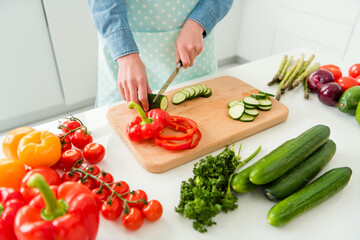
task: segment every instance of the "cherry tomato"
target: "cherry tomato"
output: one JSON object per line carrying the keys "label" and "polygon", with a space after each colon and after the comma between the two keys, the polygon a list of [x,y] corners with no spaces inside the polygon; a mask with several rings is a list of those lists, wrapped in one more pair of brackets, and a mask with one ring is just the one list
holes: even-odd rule
{"label": "cherry tomato", "polygon": [[356,77],[360,76],[360,63],[356,64],[355,64],[350,67],[349,72],[349,76],[354,78],[358,78]]}
{"label": "cherry tomato", "polygon": [[0,159],[0,187],[3,187],[12,188],[18,191],[20,190],[21,185],[23,177],[26,175],[26,170],[25,165],[21,162],[17,160],[9,159]]}
{"label": "cherry tomato", "polygon": [[120,181],[113,183],[111,186],[112,189],[119,194],[123,194],[125,195],[122,195],[123,198],[127,198],[128,194],[124,194],[125,193],[130,191],[129,185],[125,182],[123,181]]}
{"label": "cherry tomato", "polygon": [[7,134],[3,141],[2,146],[3,152],[5,156],[9,159],[19,160],[18,159],[18,154],[17,152],[19,143],[22,137],[35,130],[33,128],[27,127],[21,127],[19,128],[14,129]]}
{"label": "cherry tomato", "polygon": [[92,175],[96,176],[97,175],[100,173],[100,168],[98,166],[94,165],[87,165],[89,166],[85,167],[84,171],[91,174]]}
{"label": "cherry tomato", "polygon": [[111,192],[110,191],[107,187],[103,187],[103,189],[97,188],[92,189],[92,194],[94,197],[97,203],[98,209],[100,209],[102,204],[107,199]]}
{"label": "cherry tomato", "polygon": [[117,197],[113,196],[111,199],[106,201],[102,203],[100,210],[101,215],[106,219],[109,220],[113,221],[119,218],[121,215],[123,208],[123,201],[122,201]]}
{"label": "cherry tomato", "polygon": [[357,81],[358,85],[360,85],[360,74],[355,80]]}
{"label": "cherry tomato", "polygon": [[[109,173],[102,171],[101,172],[98,176],[98,178],[106,183],[110,183],[109,184],[114,182],[114,180],[113,176]],[[101,183],[100,181],[95,181],[95,185],[96,187],[100,187]]]}
{"label": "cherry tomato", "polygon": [[59,127],[62,129],[63,133],[67,133],[70,131],[68,130],[73,130],[81,126],[80,122],[71,120],[68,120],[61,124],[63,125]]}
{"label": "cherry tomato", "polygon": [[94,179],[90,178],[85,178],[87,179],[82,179],[78,180],[78,184],[79,183],[85,186],[89,189],[91,190],[95,188],[95,183]]}
{"label": "cherry tomato", "polygon": [[82,149],[87,145],[87,144],[92,143],[93,139],[90,133],[82,129],[78,129],[72,134],[71,139],[72,144],[77,148]]}
{"label": "cherry tomato", "polygon": [[129,201],[136,201],[138,202],[132,203],[133,202],[128,202],[128,204],[130,208],[134,207],[140,209],[142,209],[145,204],[143,201],[137,201],[141,199],[147,201],[147,194],[142,190],[139,189],[135,191],[134,194],[130,193],[128,195],[126,199]]}
{"label": "cherry tomato", "polygon": [[35,188],[31,188],[27,186],[27,182],[30,177],[34,174],[37,173],[41,174],[49,185],[58,185],[61,183],[61,179],[59,174],[58,173],[58,172],[51,168],[45,167],[38,167],[40,168],[35,168],[27,172],[22,181],[20,191],[23,195],[26,202],[28,202],[35,196],[39,193],[39,190]]}
{"label": "cherry tomato", "polygon": [[162,206],[159,201],[155,200],[150,200],[152,201],[149,201],[147,205],[146,205],[142,208],[142,212],[145,219],[151,222],[155,222],[156,221],[162,216],[162,212],[163,212]]}
{"label": "cherry tomato", "polygon": [[83,161],[82,155],[80,151],[76,149],[70,149],[62,153],[60,160],[61,164],[61,168],[62,167],[64,171],[69,171],[73,167],[79,168],[81,165]]}
{"label": "cherry tomato", "polygon": [[341,91],[343,92],[350,88],[354,86],[357,86],[358,84],[358,82],[352,77],[345,76],[340,78],[336,81],[341,87]]}
{"label": "cherry tomato", "polygon": [[144,218],[141,211],[137,208],[132,207],[131,209],[130,207],[129,213],[123,215],[122,219],[122,223],[125,228],[129,230],[134,231],[138,229],[142,226],[144,219]]}
{"label": "cherry tomato", "polygon": [[73,171],[75,172],[67,171],[69,172],[66,172],[62,175],[61,180],[62,182],[71,181],[75,182],[81,179],[81,175],[77,172]]}
{"label": "cherry tomato", "polygon": [[103,145],[96,143],[90,143],[86,145],[83,150],[83,155],[86,161],[91,162],[89,163],[94,164],[98,163],[104,158],[105,154],[105,149],[103,146]]}
{"label": "cherry tomato", "polygon": [[19,160],[25,164],[31,167],[49,167],[53,165],[60,159],[61,155],[61,144],[59,138],[54,134],[48,131],[36,131],[36,130],[27,134],[20,140],[18,148],[18,152]]}
{"label": "cherry tomato", "polygon": [[67,150],[71,149],[72,147],[71,141],[70,140],[70,136],[68,135],[64,136],[66,137],[61,137],[64,135],[62,134],[57,134],[57,135],[59,138],[61,143],[62,149],[62,153]]}
{"label": "cherry tomato", "polygon": [[334,76],[334,81],[338,80],[341,76],[342,78],[342,73],[339,67],[335,65],[329,64],[328,65],[324,65],[319,68],[320,69],[324,69],[330,71]]}

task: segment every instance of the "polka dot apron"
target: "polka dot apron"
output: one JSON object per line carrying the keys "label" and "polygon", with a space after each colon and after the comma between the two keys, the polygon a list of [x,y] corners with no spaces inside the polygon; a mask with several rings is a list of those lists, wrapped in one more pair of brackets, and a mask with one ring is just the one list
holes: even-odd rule
{"label": "polka dot apron", "polygon": [[[150,87],[155,92],[161,88],[170,75],[175,70],[176,54],[175,43],[178,35],[187,17],[198,3],[198,0],[125,0],[128,13],[128,20],[135,40],[139,49],[141,59],[144,63]],[[104,40],[100,36],[99,41],[99,65],[98,88],[96,103],[97,106],[101,106],[122,100],[117,85],[117,78],[118,66],[117,62],[112,59],[110,52]],[[203,41],[204,48],[200,55],[196,57],[193,67],[185,69],[181,69],[179,73],[172,84],[183,82],[189,80],[213,73],[217,70],[217,61],[214,46],[214,37],[210,33]]]}

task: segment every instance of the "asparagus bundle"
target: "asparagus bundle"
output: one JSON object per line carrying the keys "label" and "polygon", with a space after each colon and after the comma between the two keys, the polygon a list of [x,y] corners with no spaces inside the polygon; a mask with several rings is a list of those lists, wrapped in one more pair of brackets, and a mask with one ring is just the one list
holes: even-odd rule
{"label": "asparagus bundle", "polygon": [[310,65],[316,56],[313,53],[305,62],[305,55],[301,54],[299,58],[295,62],[293,61],[294,57],[285,55],[283,56],[279,67],[277,72],[273,78],[268,84],[269,86],[274,84],[278,82],[279,84],[275,99],[280,100],[281,95],[283,95],[286,90],[290,90],[298,86],[302,83],[304,83],[304,97],[308,99],[308,90],[306,84],[306,79],[309,75],[320,67],[320,63],[316,63],[311,66]]}

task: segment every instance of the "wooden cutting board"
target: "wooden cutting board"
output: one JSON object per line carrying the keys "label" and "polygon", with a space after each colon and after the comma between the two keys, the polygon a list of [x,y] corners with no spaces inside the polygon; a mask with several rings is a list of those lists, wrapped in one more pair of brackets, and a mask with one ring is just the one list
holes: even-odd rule
{"label": "wooden cutting board", "polygon": [[202,138],[198,146],[193,149],[178,151],[172,151],[166,150],[156,145],[152,139],[139,142],[132,142],[127,138],[126,131],[126,126],[137,114],[136,110],[129,110],[126,103],[118,105],[109,109],[107,115],[108,121],[144,168],[149,171],[156,173],[163,172],[181,165],[192,160],[199,158],[221,148],[280,123],[286,120],[288,116],[288,108],[278,101],[272,98],[272,109],[269,111],[260,111],[260,114],[251,122],[243,122],[231,119],[227,113],[228,109],[227,105],[230,100],[239,100],[253,93],[257,93],[259,90],[236,78],[228,76],[224,76],[206,81],[197,84],[203,84],[212,89],[212,96],[208,98],[203,98],[199,97],[186,101],[179,105],[173,105],[171,102],[171,97],[179,88],[165,93],[169,99],[169,105],[167,112],[171,115],[187,117],[197,122],[198,127],[202,134]]}

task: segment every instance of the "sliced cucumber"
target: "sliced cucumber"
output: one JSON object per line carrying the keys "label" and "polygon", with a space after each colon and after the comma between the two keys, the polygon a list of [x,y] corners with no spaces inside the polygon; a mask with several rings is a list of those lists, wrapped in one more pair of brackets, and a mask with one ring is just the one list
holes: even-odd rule
{"label": "sliced cucumber", "polygon": [[239,119],[243,114],[245,110],[245,108],[242,104],[238,104],[236,105],[235,105],[229,108],[228,113],[231,118],[235,119]]}
{"label": "sliced cucumber", "polygon": [[250,122],[254,120],[255,116],[253,116],[249,115],[245,113],[238,119],[241,121],[246,122]]}
{"label": "sliced cucumber", "polygon": [[268,97],[266,95],[262,94],[251,94],[251,98],[252,97],[256,99],[265,99]]}
{"label": "sliced cucumber", "polygon": [[186,87],[182,90],[185,90],[189,92],[190,94],[189,99],[192,99],[195,95],[195,90],[193,88],[189,87]]}
{"label": "sliced cucumber", "polygon": [[187,99],[186,95],[182,92],[176,92],[172,97],[172,103],[176,105],[177,105],[183,102]]}
{"label": "sliced cucumber", "polygon": [[202,88],[196,85],[190,87],[193,88],[195,92],[194,96],[192,97],[194,98],[200,96],[202,92]]}
{"label": "sliced cucumber", "polygon": [[186,99],[189,99],[191,94],[190,93],[189,91],[182,89],[184,90],[179,91],[185,94],[186,95]]}
{"label": "sliced cucumber", "polygon": [[156,94],[148,94],[149,110],[159,108],[163,110],[166,110],[168,107],[169,102],[167,96],[165,95],[161,95],[157,98],[155,102],[152,101],[156,98]]}
{"label": "sliced cucumber", "polygon": [[258,99],[259,105],[260,106],[264,107],[267,106],[271,106],[272,105],[272,101],[269,99],[260,99],[259,101]]}
{"label": "sliced cucumber", "polygon": [[258,106],[254,106],[246,104],[245,103],[245,107],[248,109],[256,109],[257,107]]}
{"label": "sliced cucumber", "polygon": [[237,104],[241,103],[241,101],[239,100],[233,100],[229,102],[228,105],[229,108]]}
{"label": "sliced cucumber", "polygon": [[244,97],[244,99],[243,99],[245,104],[247,105],[254,106],[258,106],[259,104],[259,100],[256,99],[252,97]]}
{"label": "sliced cucumber", "polygon": [[212,90],[209,88],[207,88],[205,92],[206,93],[203,93],[201,97],[207,98],[211,96],[212,94]]}
{"label": "sliced cucumber", "polygon": [[261,94],[262,94],[272,97],[276,96],[274,95],[266,92],[260,91],[258,92]]}
{"label": "sliced cucumber", "polygon": [[273,107],[271,106],[258,106],[258,110],[259,109],[263,111],[267,111],[271,109]]}
{"label": "sliced cucumber", "polygon": [[247,113],[246,114],[251,116],[255,116],[259,115],[259,111],[256,109],[245,109],[245,112],[243,113]]}

